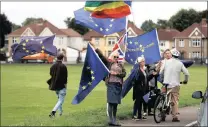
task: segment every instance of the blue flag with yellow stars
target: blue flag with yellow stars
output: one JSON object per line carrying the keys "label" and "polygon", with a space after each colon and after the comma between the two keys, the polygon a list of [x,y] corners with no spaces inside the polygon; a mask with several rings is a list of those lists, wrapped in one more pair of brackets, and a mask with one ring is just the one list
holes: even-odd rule
{"label": "blue flag with yellow stars", "polygon": [[146,64],[153,64],[155,62],[159,61],[161,58],[159,48],[159,42],[157,32],[157,30],[155,29],[151,31],[141,35],[137,36],[138,37],[133,37],[127,38],[127,47],[125,55],[125,59],[128,63],[133,64],[135,64],[138,57],[144,57],[145,59]]}
{"label": "blue flag with yellow stars", "polygon": [[139,64],[135,64],[132,69],[131,72],[126,80],[124,81],[121,95],[121,98],[124,98],[131,89],[135,84],[135,82],[139,76],[138,70],[139,66]]}
{"label": "blue flag with yellow stars", "polygon": [[79,88],[77,95],[74,98],[72,102],[72,104],[78,104],[85,99],[85,98],[98,84],[101,80],[102,80],[108,75],[109,71],[108,69],[101,60],[97,54],[91,46],[92,45],[88,44],[86,57],[85,60],[82,72]]}
{"label": "blue flag with yellow stars", "polygon": [[85,11],[84,8],[82,8],[74,12],[75,18],[76,23],[84,26],[94,30],[99,33],[105,35],[107,35],[122,31],[123,30],[126,28],[126,17],[114,19],[115,18],[103,18],[105,19],[91,17],[91,13],[89,11]]}
{"label": "blue flag with yellow stars", "polygon": [[46,53],[53,56],[56,56],[57,52],[57,48],[53,45],[53,41],[55,37],[55,35],[51,36],[39,37],[25,37],[21,38],[21,39],[20,43],[16,43],[11,46],[12,50],[12,57],[14,61],[16,61],[20,60],[25,56],[32,55],[38,53]]}

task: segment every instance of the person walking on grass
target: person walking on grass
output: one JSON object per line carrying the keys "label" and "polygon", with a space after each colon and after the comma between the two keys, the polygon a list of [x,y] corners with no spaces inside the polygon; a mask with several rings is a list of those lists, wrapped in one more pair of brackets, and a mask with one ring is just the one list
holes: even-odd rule
{"label": "person walking on grass", "polygon": [[58,96],[58,100],[55,106],[52,110],[50,114],[49,113],[49,117],[55,117],[56,111],[59,110],[59,115],[61,116],[63,112],[62,108],[62,104],[63,105],[66,94],[67,81],[68,75],[67,68],[62,62],[64,57],[65,56],[61,53],[57,55],[57,59],[56,63],[51,66],[50,70],[50,74],[51,78],[46,82],[49,84],[49,90],[55,91],[57,96]]}

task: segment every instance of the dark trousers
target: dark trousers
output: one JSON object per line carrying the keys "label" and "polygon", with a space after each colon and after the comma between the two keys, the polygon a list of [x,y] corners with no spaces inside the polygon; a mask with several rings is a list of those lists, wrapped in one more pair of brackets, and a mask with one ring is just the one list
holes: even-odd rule
{"label": "dark trousers", "polygon": [[[135,99],[135,101],[134,101],[133,116],[136,116],[136,114],[137,114],[137,118],[140,119],[142,118],[142,105],[143,105],[143,103],[145,103],[142,98]],[[137,113],[138,113],[138,114]]]}
{"label": "dark trousers", "polygon": [[113,103],[107,103],[109,104],[108,107],[109,121],[109,123],[114,124],[116,124],[116,119],[117,109],[117,105],[119,104]]}
{"label": "dark trousers", "polygon": [[148,113],[152,112],[151,111],[151,107],[150,104],[149,104],[145,102],[143,102],[143,109],[146,114],[147,112],[147,107],[148,109]]}

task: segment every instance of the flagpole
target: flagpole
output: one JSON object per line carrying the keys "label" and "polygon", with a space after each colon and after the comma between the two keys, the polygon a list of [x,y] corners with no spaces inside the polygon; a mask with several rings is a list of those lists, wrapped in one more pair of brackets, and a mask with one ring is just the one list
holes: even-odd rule
{"label": "flagpole", "polygon": [[[133,9],[131,7],[131,12],[133,19],[133,24],[135,28],[136,26],[136,25],[134,17]],[[138,57],[138,52],[137,54],[137,59]],[[136,61],[134,61],[135,63],[133,64],[136,64]],[[132,2],[133,2],[133,1],[132,0]]]}

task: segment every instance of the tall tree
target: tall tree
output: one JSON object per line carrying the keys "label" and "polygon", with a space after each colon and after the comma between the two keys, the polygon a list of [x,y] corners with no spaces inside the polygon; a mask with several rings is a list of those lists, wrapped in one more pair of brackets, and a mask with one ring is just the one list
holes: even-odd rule
{"label": "tall tree", "polygon": [[28,25],[32,23],[38,23],[43,21],[45,19],[41,18],[37,18],[29,17],[31,18],[26,18],[24,22],[23,21],[22,26],[24,26]]}
{"label": "tall tree", "polygon": [[76,25],[75,18],[67,17],[66,20],[64,20],[65,23],[68,28],[71,28],[76,31],[82,35],[83,35],[89,31],[90,30],[86,27],[79,24],[77,24]]}
{"label": "tall tree", "polygon": [[1,25],[0,30],[1,28],[0,34],[0,38],[1,48],[4,47],[5,43],[5,35],[9,34],[12,30],[12,23],[8,20],[6,15],[4,14],[0,14],[0,19]]}
{"label": "tall tree", "polygon": [[158,26],[151,20],[147,20],[143,22],[141,26],[141,29],[146,32],[149,31],[150,31]]}
{"label": "tall tree", "polygon": [[171,27],[171,26],[168,20],[158,19],[157,24],[157,28],[161,28],[164,29],[170,27]]}
{"label": "tall tree", "polygon": [[203,18],[207,18],[208,20],[208,10],[206,10],[199,12],[199,13],[202,19]]}
{"label": "tall tree", "polygon": [[21,26],[14,23],[12,23],[12,31],[14,31],[20,28],[21,28]]}
{"label": "tall tree", "polygon": [[174,15],[170,18],[169,22],[170,22],[172,27],[180,31],[182,31],[194,23],[199,23],[201,21],[201,17],[198,12],[193,9],[188,9],[190,10],[184,9],[179,10],[175,15]]}

